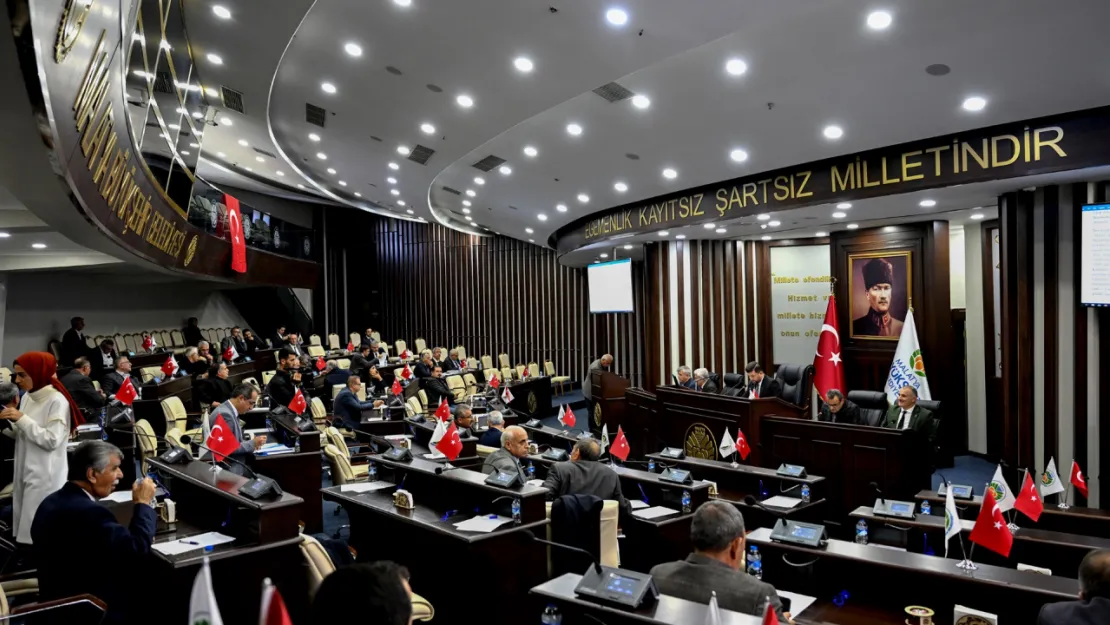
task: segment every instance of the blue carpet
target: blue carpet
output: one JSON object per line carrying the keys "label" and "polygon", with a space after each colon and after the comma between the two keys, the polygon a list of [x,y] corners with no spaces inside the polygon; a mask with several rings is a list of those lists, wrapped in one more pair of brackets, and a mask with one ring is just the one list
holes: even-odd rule
{"label": "blue carpet", "polygon": [[969,455],[956,456],[954,460],[954,467],[937,470],[932,477],[932,489],[937,491],[943,478],[952,483],[973,486],[977,493],[981,493],[993,477],[996,465],[978,457]]}

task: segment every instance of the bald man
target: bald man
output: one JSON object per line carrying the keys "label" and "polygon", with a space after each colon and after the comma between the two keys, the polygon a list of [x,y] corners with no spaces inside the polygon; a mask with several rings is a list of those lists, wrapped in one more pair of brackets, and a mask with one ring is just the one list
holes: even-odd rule
{"label": "bald man", "polygon": [[491,454],[485,459],[482,469],[483,473],[492,474],[496,472],[515,473],[519,476],[521,483],[528,480],[520,464],[520,460],[528,455],[528,445],[527,432],[519,426],[509,426],[501,433],[501,448]]}
{"label": "bald man", "polygon": [[591,401],[591,388],[592,372],[597,371],[603,371],[612,366],[614,359],[611,354],[606,354],[594,361],[589,365],[586,376],[582,384],[582,391],[584,396],[587,401]]}

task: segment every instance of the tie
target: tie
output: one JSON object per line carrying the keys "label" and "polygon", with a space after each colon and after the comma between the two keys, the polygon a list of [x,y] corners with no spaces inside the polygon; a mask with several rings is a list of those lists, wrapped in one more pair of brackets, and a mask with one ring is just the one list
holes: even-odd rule
{"label": "tie", "polygon": [[898,423],[898,429],[905,429],[905,423],[907,416],[907,411],[903,409]]}
{"label": "tie", "polygon": [[752,388],[752,398],[757,399],[759,398],[759,386],[757,385]]}

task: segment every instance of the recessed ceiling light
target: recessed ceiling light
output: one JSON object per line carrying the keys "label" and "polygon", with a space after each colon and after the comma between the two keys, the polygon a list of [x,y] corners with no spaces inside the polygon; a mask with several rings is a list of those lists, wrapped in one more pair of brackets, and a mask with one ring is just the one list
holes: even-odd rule
{"label": "recessed ceiling light", "polygon": [[624,182],[619,182],[619,181],[614,184],[614,189],[618,192],[624,193],[623,192],[627,191],[628,187]]}
{"label": "recessed ceiling light", "polygon": [[539,213],[538,215],[537,213],[537,218],[541,221],[545,221],[547,220],[547,216],[545,214],[541,213]]}
{"label": "recessed ceiling light", "polygon": [[300,183],[299,183],[295,186],[300,189],[305,189],[304,185]]}
{"label": "recessed ceiling light", "polygon": [[172,130],[178,130],[180,129],[180,125],[176,124],[169,124],[168,127],[169,128]]}
{"label": "recessed ceiling light", "polygon": [[771,227],[777,227],[781,225],[781,221],[771,221],[767,224]]}
{"label": "recessed ceiling light", "polygon": [[181,155],[188,156],[191,154],[189,151],[185,150],[181,150],[180,153]]}
{"label": "recessed ceiling light", "polygon": [[633,249],[634,246],[631,244],[625,244],[622,249],[629,250]]}
{"label": "recessed ceiling light", "polygon": [[616,26],[622,26],[626,24],[628,20],[628,16],[627,12],[619,8],[611,8],[606,13],[606,18],[609,23]]}
{"label": "recessed ceiling light", "polygon": [[393,0],[396,5],[403,7],[407,7],[411,6],[412,2],[412,0]]}
{"label": "recessed ceiling light", "polygon": [[151,78],[150,74],[142,70],[134,70],[133,75],[143,78]]}
{"label": "recessed ceiling light", "polygon": [[832,213],[832,217],[836,219],[841,219],[846,217],[847,215],[846,213],[837,211],[839,212],[834,212]]}
{"label": "recessed ceiling light", "polygon": [[669,179],[675,179],[677,176],[677,171],[672,168],[665,168],[662,172],[663,177]]}
{"label": "recessed ceiling light", "polygon": [[838,203],[836,206],[837,209],[846,210],[852,208],[852,204],[847,202],[841,202],[843,203]]}
{"label": "recessed ceiling light", "polygon": [[231,12],[225,7],[221,5],[214,5],[212,8],[214,14],[218,17],[222,19],[229,19],[231,16]]}
{"label": "recessed ceiling light", "polygon": [[256,161],[261,162],[265,162],[265,159],[261,156],[256,156]]}
{"label": "recessed ceiling light", "polygon": [[851,224],[847,224],[846,228],[850,230],[858,229],[858,224],[852,223]]}
{"label": "recessed ceiling light", "polygon": [[828,236],[828,233],[823,231],[819,231],[815,233],[815,236],[820,237],[824,237]]}
{"label": "recessed ceiling light", "polygon": [[203,113],[199,111],[195,111],[191,114],[194,119],[200,119],[203,117]]}
{"label": "recessed ceiling light", "polygon": [[885,11],[874,11],[867,16],[867,23],[868,27],[874,30],[883,30],[889,27],[892,22],[892,17],[890,13]]}
{"label": "recessed ceiling light", "polygon": [[283,171],[279,170],[278,169],[275,173],[279,176],[283,177],[285,175]]}
{"label": "recessed ceiling light", "polygon": [[325,82],[321,84],[321,89],[326,93],[330,94],[334,94],[338,91],[335,85],[329,82]]}
{"label": "recessed ceiling light", "polygon": [[399,165],[398,164],[394,162],[390,162],[388,165],[389,168],[394,170],[398,170],[399,169]]}
{"label": "recessed ceiling light", "polygon": [[391,194],[395,196],[399,196],[400,194],[399,190],[395,189],[391,189],[390,192]]}
{"label": "recessed ceiling light", "polygon": [[354,195],[357,197],[361,198],[362,196],[360,192],[354,192]]}
{"label": "recessed ceiling light", "polygon": [[702,226],[706,229],[713,229],[715,228],[715,224],[711,222],[709,223],[707,223]]}
{"label": "recessed ceiling light", "polygon": [[884,226],[882,230],[887,233],[892,233],[897,231],[897,228],[894,226]]}
{"label": "recessed ceiling light", "polygon": [[422,123],[420,129],[426,134],[432,135],[431,134],[435,133],[435,128],[433,124],[427,123]]}
{"label": "recessed ceiling light", "polygon": [[584,204],[589,202],[590,197],[586,194],[582,193],[577,195],[577,199],[579,202]]}
{"label": "recessed ceiling light", "polygon": [[517,57],[513,62],[516,69],[524,73],[532,72],[534,66],[532,61],[525,57]]}
{"label": "recessed ceiling light", "polygon": [[248,147],[249,143],[245,140],[241,139],[237,141],[239,145],[244,147]]}
{"label": "recessed ceiling light", "polygon": [[926,208],[934,207],[936,205],[936,201],[931,199],[926,199],[919,202],[919,206]]}
{"label": "recessed ceiling light", "polygon": [[474,102],[472,98],[467,95],[464,94],[457,96],[456,101],[458,105],[464,108],[469,108],[473,106]]}
{"label": "recessed ceiling light", "polygon": [[392,177],[388,177],[387,179],[387,183],[390,184],[396,184],[397,182],[396,178]]}
{"label": "recessed ceiling light", "polygon": [[669,236],[669,231],[664,231],[666,230],[658,232],[658,236],[663,237]]}
{"label": "recessed ceiling light", "polygon": [[980,220],[985,218],[985,215],[982,213],[974,213],[969,217],[973,220]]}
{"label": "recessed ceiling light", "polygon": [[462,211],[465,214],[470,214],[471,212],[472,211],[468,208],[463,208]]}
{"label": "recessed ceiling light", "polygon": [[43,243],[33,243],[32,246],[35,249],[44,249],[48,246],[47,245]]}
{"label": "recessed ceiling light", "polygon": [[10,233],[6,232],[0,232],[0,238],[8,238],[11,236]]}
{"label": "recessed ceiling light", "polygon": [[468,207],[472,205],[471,201],[469,200],[463,200],[462,203],[463,206]]}
{"label": "recessed ceiling light", "polygon": [[198,143],[192,142],[194,143],[190,143],[189,146],[190,147],[195,149],[200,147]]}
{"label": "recessed ceiling light", "polygon": [[406,204],[404,200],[400,200],[400,199],[395,203],[400,206],[405,206]]}
{"label": "recessed ceiling light", "polygon": [[480,177],[474,177],[474,182],[479,185],[483,185],[486,183],[485,182],[484,178]]}
{"label": "recessed ceiling light", "polygon": [[345,43],[344,49],[347,54],[353,57],[360,57],[363,52],[362,48],[357,43],[351,42]]}
{"label": "recessed ceiling light", "polygon": [[249,172],[253,172],[253,170],[252,168],[248,166],[249,167],[245,167],[245,170]]}
{"label": "recessed ceiling light", "polygon": [[823,135],[828,139],[833,140],[841,138],[843,135],[843,130],[841,127],[834,125],[829,125],[823,129]]}
{"label": "recessed ceiling light", "polygon": [[973,96],[966,98],[962,105],[963,109],[972,112],[977,112],[983,110],[987,103],[986,99],[978,96]]}
{"label": "recessed ceiling light", "polygon": [[468,215],[467,215],[463,217],[465,218],[464,219],[468,221],[472,221],[472,217]]}
{"label": "recessed ceiling light", "polygon": [[175,111],[176,113],[183,114],[187,112],[187,110],[183,108],[179,107],[175,109]]}
{"label": "recessed ceiling light", "polygon": [[744,60],[737,58],[731,58],[726,63],[726,70],[730,75],[738,76],[746,73],[748,68],[747,64]]}
{"label": "recessed ceiling light", "polygon": [[511,167],[507,166],[502,166],[499,168],[499,172],[504,175],[509,175],[513,172],[512,171]]}
{"label": "recessed ceiling light", "polygon": [[199,137],[203,135],[203,131],[200,130],[196,130],[194,134]]}
{"label": "recessed ceiling light", "polygon": [[770,220],[770,215],[768,214],[758,214],[756,218],[760,221],[765,221]]}
{"label": "recessed ceiling light", "polygon": [[538,153],[537,149],[531,145],[523,147],[523,153],[527,156],[531,157],[535,157]]}
{"label": "recessed ceiling light", "polygon": [[348,184],[344,181],[340,180],[339,183],[340,186],[346,187],[347,185]]}
{"label": "recessed ceiling light", "polygon": [[476,196],[476,192],[474,190],[470,189],[466,189],[465,194],[469,197],[474,197]]}
{"label": "recessed ceiling light", "polygon": [[608,258],[608,253],[600,253],[599,256],[601,258]]}
{"label": "recessed ceiling light", "polygon": [[212,53],[207,53],[206,57],[210,63],[217,65],[222,65],[223,61],[220,56]]}
{"label": "recessed ceiling light", "polygon": [[718,234],[723,234],[727,232],[727,229],[723,227],[719,227],[721,228],[716,228],[715,231]]}
{"label": "recessed ceiling light", "polygon": [[573,136],[577,136],[581,134],[583,130],[581,126],[575,123],[571,123],[567,125],[566,130],[569,134]]}
{"label": "recessed ceiling light", "polygon": [[159,136],[159,137],[163,139],[167,139],[170,137],[164,133],[160,133]]}
{"label": "recessed ceiling light", "polygon": [[748,158],[748,154],[745,150],[741,149],[733,149],[730,153],[730,158],[735,162],[745,162]]}
{"label": "recessed ceiling light", "polygon": [[408,209],[405,211],[409,214],[414,214],[414,211],[412,209]]}
{"label": "recessed ceiling light", "polygon": [[327,168],[327,173],[332,174],[330,175],[335,175],[337,172],[338,171],[333,168]]}
{"label": "recessed ceiling light", "polygon": [[322,152],[318,152],[316,155],[319,160],[327,160],[327,156],[326,154]]}
{"label": "recessed ceiling light", "polygon": [[399,145],[396,150],[400,155],[406,156],[410,154],[411,150],[407,146],[403,145]]}
{"label": "recessed ceiling light", "polygon": [[632,104],[637,108],[641,109],[645,109],[649,108],[651,103],[649,98],[643,95],[637,94],[632,99]]}
{"label": "recessed ceiling light", "polygon": [[535,233],[533,232],[535,231],[531,228],[525,228],[526,233],[531,234]]}
{"label": "recessed ceiling light", "polygon": [[314,133],[310,133],[308,136],[309,139],[314,142],[318,142],[322,139],[321,138],[318,134]]}
{"label": "recessed ceiling light", "polygon": [[768,241],[772,239],[772,237],[768,235],[765,235],[761,237],[761,240],[766,241]]}
{"label": "recessed ceiling light", "polygon": [[675,238],[681,240],[686,239],[686,235],[682,234],[680,234],[675,236]]}
{"label": "recessed ceiling light", "polygon": [[217,152],[217,154],[216,154],[218,158],[226,158],[226,154],[222,152]]}
{"label": "recessed ceiling light", "polygon": [[559,212],[566,212],[568,211],[568,207],[564,204],[557,204],[555,209]]}

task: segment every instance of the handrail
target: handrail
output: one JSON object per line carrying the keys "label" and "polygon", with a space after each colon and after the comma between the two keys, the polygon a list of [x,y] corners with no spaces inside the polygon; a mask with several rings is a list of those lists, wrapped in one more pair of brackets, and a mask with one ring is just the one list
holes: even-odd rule
{"label": "handrail", "polygon": [[73,606],[90,605],[100,611],[100,617],[96,622],[100,622],[106,612],[106,604],[98,598],[90,594],[82,594],[75,596],[54,600],[23,605],[12,609],[9,615],[0,616],[0,622],[5,622],[17,617],[24,617],[30,615]]}

